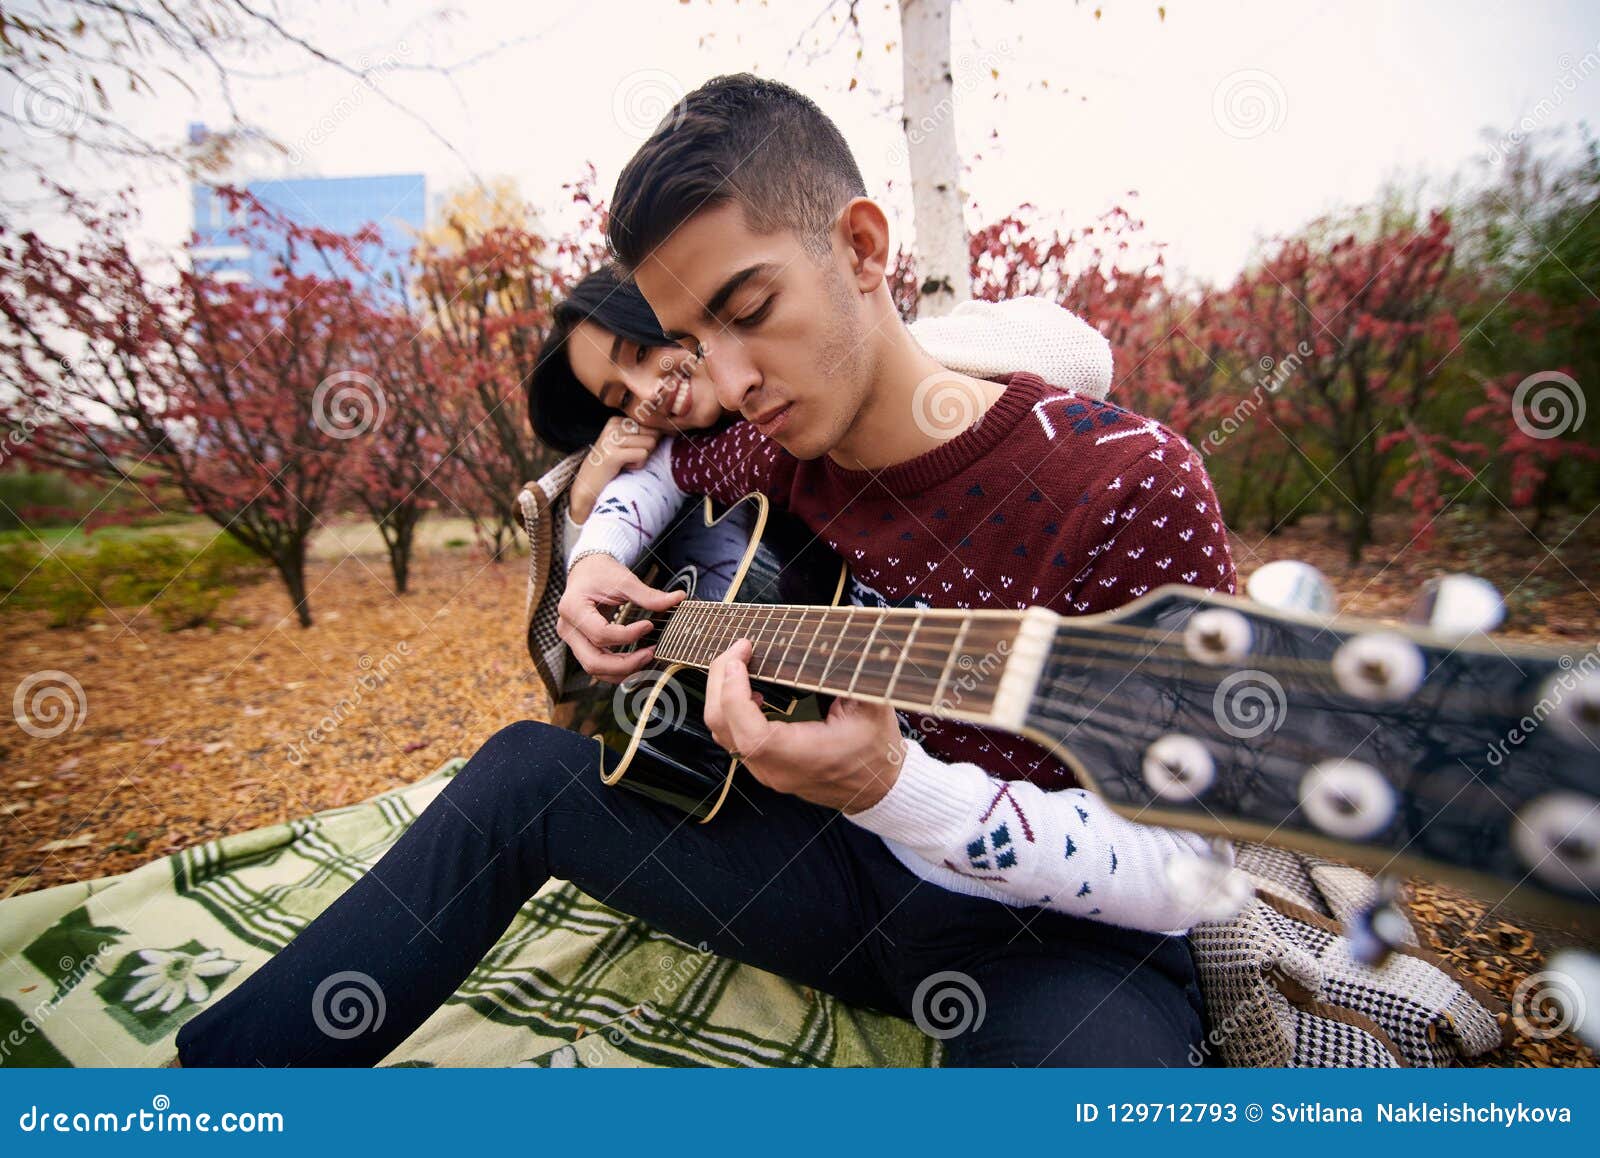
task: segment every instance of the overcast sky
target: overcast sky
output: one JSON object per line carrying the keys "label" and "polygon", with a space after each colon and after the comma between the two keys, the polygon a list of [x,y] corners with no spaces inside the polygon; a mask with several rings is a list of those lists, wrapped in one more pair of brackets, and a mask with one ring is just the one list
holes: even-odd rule
{"label": "overcast sky", "polygon": [[[1600,3],[1215,2],[1169,0],[1164,22],[1145,0],[1078,5],[1059,0],[956,0],[954,47],[958,124],[973,222],[1028,202],[1066,222],[1086,223],[1136,189],[1135,209],[1177,265],[1209,278],[1227,276],[1246,259],[1258,238],[1293,229],[1321,212],[1369,200],[1387,179],[1442,179],[1486,160],[1496,134],[1527,120],[1542,129],[1570,128],[1600,112]],[[285,52],[249,61],[250,80],[236,94],[243,110],[304,157],[298,172],[340,175],[423,170],[433,195],[479,176],[511,176],[534,203],[556,204],[562,188],[592,161],[607,194],[627,156],[672,99],[717,73],[750,69],[800,87],[834,117],[854,147],[872,191],[882,195],[909,232],[907,168],[896,114],[901,66],[895,4],[861,0],[864,58],[855,62],[856,41],[825,18],[826,0],[582,0],[460,0],[449,17],[428,2],[365,0],[318,9],[284,0],[291,24],[346,59],[372,62],[384,92],[420,113],[461,155],[348,77]],[[169,84],[158,101],[123,108],[152,136],[177,140],[190,120],[226,121],[221,103],[203,84],[195,97]],[[187,191],[172,181],[143,183],[140,194],[151,236],[179,241],[189,229]],[[48,150],[52,143],[7,131],[6,148]],[[473,60],[445,76],[428,69]]]}

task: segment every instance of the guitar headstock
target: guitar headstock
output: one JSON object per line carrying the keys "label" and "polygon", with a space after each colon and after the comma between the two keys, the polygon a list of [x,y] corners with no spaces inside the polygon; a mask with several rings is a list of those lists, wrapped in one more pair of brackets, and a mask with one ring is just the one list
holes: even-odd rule
{"label": "guitar headstock", "polygon": [[1600,654],[1500,643],[1485,634],[1499,621],[1499,598],[1481,581],[1454,575],[1425,589],[1413,623],[1331,618],[1332,598],[1312,568],[1290,563],[1269,565],[1251,579],[1250,594],[1280,604],[1167,585],[1110,614],[1062,620],[1030,708],[1028,731],[1050,738],[1090,784],[1132,818],[1307,849],[1389,870],[1455,878],[1491,900],[1517,892],[1517,905],[1553,901],[1600,919]]}

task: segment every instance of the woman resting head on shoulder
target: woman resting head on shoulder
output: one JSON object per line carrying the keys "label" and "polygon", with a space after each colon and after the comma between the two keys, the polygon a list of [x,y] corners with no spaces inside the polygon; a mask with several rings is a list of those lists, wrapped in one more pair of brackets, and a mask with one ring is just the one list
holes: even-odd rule
{"label": "woman resting head on shoulder", "polygon": [[[550,447],[569,453],[592,448],[570,486],[567,535],[587,520],[602,489],[620,473],[641,466],[664,436],[713,428],[738,416],[722,409],[702,362],[663,334],[652,310],[636,286],[609,264],[584,277],[558,307],[527,391],[534,434]],[[970,301],[944,317],[920,319],[909,328],[928,355],[955,371],[986,378],[1023,370],[1035,374],[1049,384],[1082,397],[1105,398],[1113,368],[1109,343],[1093,327],[1058,304],[1035,296],[1002,302]]]}
{"label": "woman resting head on shoulder", "polygon": [[569,453],[590,448],[569,489],[568,515],[577,525],[586,521],[601,490],[621,471],[639,467],[665,435],[711,428],[733,417],[718,404],[710,379],[695,356],[663,335],[652,310],[635,285],[623,279],[614,266],[606,265],[584,277],[555,309],[553,321],[528,387],[529,411],[535,435],[548,446]]}

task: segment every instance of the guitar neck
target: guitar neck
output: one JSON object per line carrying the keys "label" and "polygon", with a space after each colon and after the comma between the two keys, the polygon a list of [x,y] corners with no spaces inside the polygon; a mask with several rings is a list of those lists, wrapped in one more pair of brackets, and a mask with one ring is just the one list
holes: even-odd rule
{"label": "guitar neck", "polygon": [[753,641],[750,670],[753,680],[818,692],[887,702],[899,708],[1017,730],[1024,720],[1056,630],[1057,616],[1043,608],[1016,612],[745,604],[686,600],[674,609],[656,645],[657,660],[703,669],[741,637]]}

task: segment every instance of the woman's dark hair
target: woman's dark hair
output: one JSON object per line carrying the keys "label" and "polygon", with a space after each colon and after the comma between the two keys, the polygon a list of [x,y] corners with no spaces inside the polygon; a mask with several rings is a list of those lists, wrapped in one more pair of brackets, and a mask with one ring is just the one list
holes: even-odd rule
{"label": "woman's dark hair", "polygon": [[528,408],[534,435],[543,443],[566,453],[589,447],[598,438],[606,421],[616,414],[585,389],[572,370],[566,345],[573,328],[587,320],[608,332],[649,348],[673,345],[662,332],[653,311],[635,285],[625,279],[616,265],[608,264],[583,277],[555,309],[552,327],[540,350],[535,369],[527,385]]}

